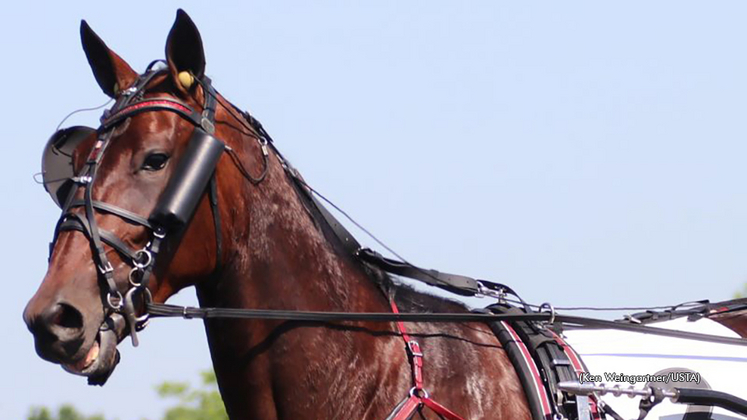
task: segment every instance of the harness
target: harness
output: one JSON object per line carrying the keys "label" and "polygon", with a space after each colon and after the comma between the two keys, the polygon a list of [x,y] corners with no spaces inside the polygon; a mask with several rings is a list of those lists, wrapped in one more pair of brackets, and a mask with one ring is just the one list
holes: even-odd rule
{"label": "harness", "polygon": [[[137,332],[144,328],[150,316],[217,317],[329,320],[357,319],[361,320],[396,321],[397,332],[403,339],[412,371],[413,385],[406,397],[394,408],[386,420],[407,420],[425,406],[447,420],[465,420],[437,402],[427,392],[423,375],[424,355],[418,342],[409,335],[403,320],[422,320],[493,321],[490,325],[509,356],[525,389],[533,419],[544,420],[563,418],[574,420],[597,420],[602,413],[614,415],[594,396],[577,396],[563,390],[557,383],[572,381],[585,369],[578,356],[557,333],[546,327],[540,320],[548,320],[550,325],[557,317],[552,309],[550,314],[533,312],[519,297],[525,311],[501,303],[491,306],[484,313],[464,314],[402,314],[390,297],[391,314],[356,314],[292,312],[205,308],[184,308],[152,303],[148,283],[164,240],[187,225],[206,190],[213,218],[216,238],[216,271],[220,268],[222,253],[221,223],[218,202],[215,168],[224,151],[228,152],[244,176],[254,184],[260,183],[268,172],[268,146],[272,148],[302,201],[309,211],[324,222],[343,249],[363,264],[393,274],[412,278],[463,296],[488,295],[502,301],[506,294],[517,296],[509,287],[502,284],[418,267],[405,262],[389,259],[370,249],[361,247],[355,239],[314,196],[314,191],[274,146],[270,137],[259,122],[250,115],[234,107],[248,122],[261,148],[265,167],[258,179],[249,175],[232,150],[214,136],[217,95],[208,77],[196,79],[203,89],[205,99],[201,113],[173,97],[144,97],[146,85],[161,71],[152,70],[154,61],[132,87],[120,93],[112,109],[104,113],[99,129],[76,127],[60,130],[51,137],[44,152],[42,166],[45,187],[62,211],[50,247],[50,257],[60,233],[64,231],[80,231],[88,238],[101,285],[105,320],[101,331],[125,320],[134,346],[138,345]],[[154,210],[147,218],[117,206],[92,199],[98,168],[119,124],[141,112],[172,111],[195,126],[188,145]],[[135,251],[112,232],[99,228],[95,218],[96,213],[111,214],[149,231],[150,240],[144,248]],[[103,244],[111,245],[132,268],[128,275],[129,286],[123,295],[114,277],[114,271]],[[95,131],[98,136],[79,174],[74,173],[72,153],[78,145]],[[557,316],[559,321],[608,327],[612,324],[639,332],[642,327],[566,316]],[[705,335],[664,330],[657,334],[704,339]],[[744,344],[743,340],[721,338],[721,341]],[[144,315],[138,315],[138,308],[146,307]],[[647,326],[648,333],[658,330]],[[82,198],[77,198],[82,187]]]}
{"label": "harness", "polygon": [[[595,396],[582,396],[563,391],[557,385],[562,382],[578,382],[579,375],[588,371],[579,357],[561,336],[543,323],[532,321],[509,320],[488,323],[490,327],[496,335],[507,353],[523,386],[533,420],[565,419],[582,420],[600,420],[599,402]],[[485,312],[504,314],[520,314],[525,313],[521,309],[500,303],[486,307]]]}

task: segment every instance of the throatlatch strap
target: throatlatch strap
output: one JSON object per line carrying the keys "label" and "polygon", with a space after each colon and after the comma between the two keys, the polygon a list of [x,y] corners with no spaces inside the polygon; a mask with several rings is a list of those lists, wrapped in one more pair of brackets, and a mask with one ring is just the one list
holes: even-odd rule
{"label": "throatlatch strap", "polygon": [[221,267],[222,253],[222,239],[221,222],[218,197],[217,188],[217,177],[214,172],[209,183],[209,199],[213,216],[214,226],[216,241],[216,261],[214,271],[215,272],[219,271]]}

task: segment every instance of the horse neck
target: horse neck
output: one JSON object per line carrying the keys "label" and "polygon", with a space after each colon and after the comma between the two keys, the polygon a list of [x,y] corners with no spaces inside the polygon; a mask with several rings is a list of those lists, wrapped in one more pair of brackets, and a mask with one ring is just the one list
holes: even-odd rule
{"label": "horse neck", "polygon": [[[360,310],[364,307],[370,308],[371,300],[377,302],[376,308],[381,310],[383,295],[358,261],[341,249],[336,238],[324,233],[324,222],[315,218],[312,213],[301,201],[279,159],[271,152],[267,177],[256,186],[242,177],[234,166],[222,167],[225,173],[219,175],[218,182],[228,184],[229,190],[219,201],[229,204],[222,211],[227,222],[223,230],[227,238],[226,263],[218,280],[211,278],[206,286],[201,287],[203,304],[250,308],[276,308],[302,310]],[[259,171],[263,163],[257,158],[256,141],[244,139],[239,148],[242,161],[251,163],[247,167]],[[253,164],[252,155],[257,162]]]}
{"label": "horse neck", "polygon": [[[224,264],[219,277],[210,279],[196,287],[201,306],[241,308],[362,312],[385,312],[388,307],[384,294],[353,257],[339,250],[300,200],[278,159],[271,153],[267,178],[256,186],[242,178],[234,166],[218,166],[219,201],[231,204],[222,206],[226,250]],[[372,351],[375,346],[370,335],[329,330],[328,326],[264,321],[207,320],[206,330],[219,385],[229,414],[252,412],[259,418],[283,418],[275,409],[275,401],[291,398],[299,394],[314,396],[325,390],[318,398],[328,398],[344,369],[330,369],[333,365],[349,366],[354,364],[362,351]],[[254,142],[246,141],[243,147],[231,144],[250,168],[257,174],[261,165]],[[361,371],[377,369],[375,361],[369,361]],[[306,379],[289,381],[277,379],[289,377]]]}

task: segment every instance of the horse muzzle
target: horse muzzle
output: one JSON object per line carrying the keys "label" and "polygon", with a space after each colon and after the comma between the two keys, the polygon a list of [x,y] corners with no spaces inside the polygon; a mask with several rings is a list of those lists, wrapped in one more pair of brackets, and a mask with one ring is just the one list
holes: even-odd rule
{"label": "horse muzzle", "polygon": [[35,314],[29,307],[24,314],[24,319],[34,336],[36,351],[41,358],[53,363],[60,364],[67,372],[87,377],[89,385],[103,385],[113,371],[119,361],[119,354],[116,346],[127,334],[125,318],[121,315],[114,313],[107,317],[96,331],[93,339],[85,332],[83,316],[74,306],[66,303],[58,303],[39,313]]}
{"label": "horse muzzle", "polygon": [[88,377],[88,385],[104,385],[120,360],[120,355],[117,349],[117,344],[123,339],[126,334],[126,323],[123,316],[115,313],[106,318],[99,330],[95,340],[83,358],[74,363],[67,364],[63,363],[61,365],[65,371],[76,375]]}

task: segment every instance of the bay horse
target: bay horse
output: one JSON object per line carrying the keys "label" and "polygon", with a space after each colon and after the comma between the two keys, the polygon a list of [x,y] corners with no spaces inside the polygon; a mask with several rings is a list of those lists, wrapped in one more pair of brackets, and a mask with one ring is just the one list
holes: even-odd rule
{"label": "bay horse", "polygon": [[[81,27],[82,45],[98,84],[107,95],[119,101],[133,92],[150,107],[121,116],[105,114],[99,130],[82,131],[70,154],[75,175],[68,201],[57,195],[64,212],[51,247],[48,272],[22,315],[34,338],[38,356],[88,378],[91,384],[103,384],[118,362],[116,346],[129,332],[119,324],[109,325],[127,290],[133,264],[147,265],[136,252],[130,259],[122,249],[150,249],[158,237],[145,220],[153,213],[188,150],[201,114],[213,97],[214,137],[224,143],[228,152],[217,158],[212,184],[198,194],[195,209],[178,235],[165,240],[147,286],[154,302],[163,302],[183,288],[194,286],[201,306],[354,312],[389,312],[391,295],[403,311],[465,312],[463,305],[396,285],[386,276],[354,259],[301,201],[276,150],[262,142],[255,123],[205,84],[205,58],[200,33],[187,14],[179,10],[166,42],[166,67],[143,78],[105,44],[83,20]],[[230,419],[385,419],[413,387],[411,362],[396,323],[303,323],[259,320],[205,320],[206,333],[220,391]],[[467,419],[530,419],[526,397],[509,359],[489,327],[480,323],[452,324],[413,323],[406,328],[422,344],[424,387],[432,398]],[[436,412],[421,408],[419,418],[440,418]],[[194,122],[189,110],[198,110]],[[107,331],[117,332],[112,342]],[[118,237],[119,247],[110,246]]]}

